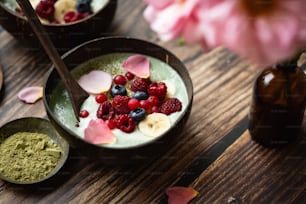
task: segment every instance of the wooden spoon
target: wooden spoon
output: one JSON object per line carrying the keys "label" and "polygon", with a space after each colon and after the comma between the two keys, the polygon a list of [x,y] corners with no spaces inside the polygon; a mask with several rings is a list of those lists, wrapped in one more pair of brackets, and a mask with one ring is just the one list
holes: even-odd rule
{"label": "wooden spoon", "polygon": [[79,122],[79,114],[81,106],[86,98],[90,95],[84,90],[80,86],[77,82],[72,76],[65,64],[59,55],[48,35],[44,29],[33,8],[29,1],[30,0],[16,0],[22,9],[28,20],[34,32],[38,38],[42,46],[47,53],[49,57],[54,64],[56,69],[60,76],[68,92],[76,118]]}
{"label": "wooden spoon", "polygon": [[2,68],[0,63],[0,93],[2,88],[3,82],[3,73]]}

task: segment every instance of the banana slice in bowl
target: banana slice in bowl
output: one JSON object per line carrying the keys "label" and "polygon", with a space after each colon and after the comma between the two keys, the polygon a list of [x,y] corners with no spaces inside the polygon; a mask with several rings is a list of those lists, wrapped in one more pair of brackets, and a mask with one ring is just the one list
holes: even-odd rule
{"label": "banana slice in bowl", "polygon": [[171,126],[170,120],[167,115],[160,113],[154,113],[147,115],[147,117],[139,123],[138,127],[141,133],[142,133],[147,136],[152,137],[157,137],[161,135],[167,131]]}

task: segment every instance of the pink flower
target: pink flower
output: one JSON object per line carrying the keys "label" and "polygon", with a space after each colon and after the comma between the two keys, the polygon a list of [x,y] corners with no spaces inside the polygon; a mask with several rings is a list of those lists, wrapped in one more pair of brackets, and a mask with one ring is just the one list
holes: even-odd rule
{"label": "pink flower", "polygon": [[157,32],[160,38],[165,41],[172,40],[179,37],[183,37],[189,43],[202,41],[202,36],[199,30],[199,20],[198,18],[201,11],[200,7],[202,0],[144,0],[150,5],[145,9],[144,14],[145,19],[151,24],[151,29],[156,32]]}
{"label": "pink flower", "polygon": [[206,11],[202,17],[202,29],[203,33],[206,37],[206,44],[212,47],[219,45],[223,45],[229,48],[241,56],[248,58],[259,64],[270,64],[290,58],[305,45],[306,20],[303,14],[306,8],[306,4],[304,0],[224,0],[211,9]]}
{"label": "pink flower", "polygon": [[201,43],[204,47],[213,48],[220,45],[227,47],[241,56],[250,59],[259,64],[266,65],[285,60],[293,56],[301,49],[306,47],[306,18],[303,13],[306,11],[306,5],[305,0],[201,0],[180,0],[171,0],[165,1],[162,5],[161,1],[146,0],[149,5],[145,12],[145,17],[151,24],[151,29],[158,33],[162,40],[171,40],[178,37],[183,37],[188,42],[196,42]]}

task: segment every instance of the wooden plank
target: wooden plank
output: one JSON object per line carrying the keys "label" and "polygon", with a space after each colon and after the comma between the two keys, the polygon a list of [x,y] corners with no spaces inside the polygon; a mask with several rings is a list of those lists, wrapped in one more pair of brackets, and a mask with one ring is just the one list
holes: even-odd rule
{"label": "wooden plank", "polygon": [[248,131],[247,131],[216,161],[190,185],[199,191],[199,195],[194,201],[194,203],[226,203],[229,198],[234,197],[241,203],[305,203],[306,193],[306,146],[305,129],[302,138],[294,144],[278,149],[273,149],[265,148],[252,141]]}
{"label": "wooden plank", "polygon": [[[9,184],[5,185],[3,192],[5,196],[0,198],[4,202],[16,201],[31,202],[36,202],[39,200],[43,200],[47,202],[94,202],[105,201],[105,203],[114,202],[128,202],[137,203],[158,202],[164,195],[165,188],[176,183],[198,156],[207,151],[217,142],[221,140],[247,113],[252,81],[254,76],[247,71],[252,68],[246,66],[246,64],[236,58],[229,63],[227,59],[234,56],[222,48],[219,48],[205,55],[200,55],[193,61],[187,64],[190,69],[190,73],[195,85],[195,96],[194,105],[191,116],[182,135],[184,135],[177,144],[161,157],[154,159],[151,163],[130,167],[106,167],[100,164],[76,159],[74,160],[76,167],[79,171],[64,170],[59,173],[55,183],[61,183],[56,188],[48,183],[44,183],[32,188],[17,187],[20,194],[16,198],[16,186]],[[0,109],[1,113],[9,116],[33,114],[32,108],[27,105],[21,103],[11,94],[9,98]],[[17,85],[9,84],[9,87],[16,90],[31,83],[29,81],[22,85]],[[43,110],[38,103],[32,107],[40,110]],[[9,72],[8,78],[13,78],[14,72]],[[5,111],[10,104],[14,104],[9,111]],[[24,108],[24,112],[18,112]],[[63,183],[57,180],[65,180]],[[30,75],[35,78],[36,75]],[[67,176],[63,179],[63,175]]]}
{"label": "wooden plank", "polygon": [[[106,203],[160,203],[165,197],[164,190],[170,186],[180,184],[186,185],[190,183],[201,174],[197,181],[191,184],[201,192],[195,203],[212,203],[225,202],[229,196],[234,196],[244,201],[251,202],[272,200],[281,202],[280,198],[274,197],[273,192],[286,201],[302,201],[305,196],[302,192],[305,182],[305,160],[300,159],[306,157],[301,145],[296,149],[276,151],[264,149],[250,141],[246,133],[226,153],[210,166],[208,170],[202,173],[206,166],[196,165],[208,156],[212,163],[219,154],[211,156],[217,145],[226,148],[228,144],[223,144],[224,140],[239,123],[247,117],[253,82],[258,70],[225,49],[220,47],[206,53],[198,46],[181,46],[176,42],[161,42],[151,30],[148,24],[143,18],[142,14],[145,7],[142,0],[134,1],[119,0],[115,21],[110,29],[105,35],[117,35],[135,37],[153,42],[162,46],[174,53],[186,64],[194,84],[194,100],[192,112],[179,141],[165,153],[161,155],[157,153],[156,157],[146,163],[128,167],[106,166],[88,159],[78,154],[76,149],[72,151],[67,162],[62,170],[53,178],[40,184],[27,186],[19,186],[0,181],[0,203]],[[45,54],[21,45],[18,41],[3,30],[0,34],[0,62],[3,66],[4,71],[5,89],[0,105],[0,125],[12,119],[29,116],[46,117],[45,111],[41,100],[33,105],[26,105],[18,100],[17,93],[21,88],[32,85],[42,85],[46,73],[50,67],[50,63]],[[280,174],[272,175],[279,170],[289,175]],[[267,199],[259,198],[267,192]],[[268,183],[270,176],[273,180],[272,184]],[[281,156],[287,160],[290,165],[283,161]],[[186,175],[192,175],[185,181]],[[287,183],[291,189],[286,188]]]}

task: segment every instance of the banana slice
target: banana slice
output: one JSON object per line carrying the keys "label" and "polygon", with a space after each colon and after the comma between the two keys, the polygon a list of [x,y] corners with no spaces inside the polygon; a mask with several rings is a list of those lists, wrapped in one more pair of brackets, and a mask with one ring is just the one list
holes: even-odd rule
{"label": "banana slice", "polygon": [[174,96],[174,95],[176,91],[176,89],[172,82],[171,82],[168,80],[164,80],[161,82],[164,82],[166,84],[167,88],[167,96],[170,97]]}
{"label": "banana slice", "polygon": [[74,11],[76,7],[76,0],[58,0],[54,5],[55,9],[54,18],[61,23],[65,23],[64,20],[64,16],[66,12],[70,11]]}
{"label": "banana slice", "polygon": [[147,115],[145,119],[140,122],[138,126],[141,133],[142,132],[144,135],[152,137],[157,137],[161,135],[167,131],[171,126],[170,120],[169,119],[165,114],[159,113],[154,113]]}

